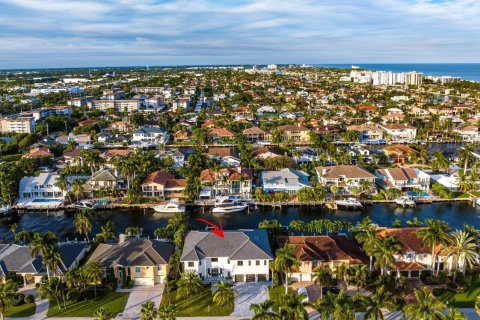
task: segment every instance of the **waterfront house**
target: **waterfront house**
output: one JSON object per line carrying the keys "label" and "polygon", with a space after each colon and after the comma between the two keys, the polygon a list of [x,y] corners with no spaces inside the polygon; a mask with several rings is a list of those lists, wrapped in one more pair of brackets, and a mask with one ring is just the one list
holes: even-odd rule
{"label": "waterfront house", "polygon": [[111,169],[101,169],[94,173],[91,178],[86,181],[83,187],[85,193],[92,193],[96,190],[105,189],[127,189],[127,179],[117,172]]}
{"label": "waterfront house", "polygon": [[173,161],[172,168],[177,169],[183,167],[185,163],[185,155],[177,149],[171,149],[169,150],[164,150],[159,152],[156,156],[158,158],[164,160],[168,158],[169,158]]}
{"label": "waterfront house", "polygon": [[290,275],[292,281],[313,281],[313,273],[319,268],[326,268],[334,272],[338,265],[344,264],[348,266],[368,264],[369,259],[362,251],[359,244],[355,240],[342,235],[320,235],[318,236],[281,236],[277,237],[277,242],[280,248],[288,244],[295,246],[294,255],[301,261],[300,268],[291,268]]}
{"label": "waterfront house", "polygon": [[264,192],[286,192],[290,194],[295,194],[301,189],[307,187],[313,187],[312,183],[309,180],[309,175],[305,172],[300,170],[296,170],[291,168],[286,168],[276,171],[263,171],[261,179],[262,183],[262,188]]}
{"label": "waterfront house", "polygon": [[252,127],[244,129],[242,133],[246,138],[248,142],[261,142],[270,141],[271,139],[271,134],[267,131],[255,126]]}
{"label": "waterfront house", "polygon": [[360,143],[369,142],[375,142],[383,139],[383,130],[374,125],[364,124],[362,125],[352,125],[347,127],[348,132],[349,131],[353,131],[358,133],[358,138]]}
{"label": "waterfront house", "polygon": [[292,159],[298,164],[302,164],[311,163],[319,160],[319,157],[317,153],[314,149],[309,147],[304,147],[306,148],[298,148],[294,151],[292,153]]}
{"label": "waterfront house", "polygon": [[389,139],[392,141],[396,141],[403,142],[401,141],[415,140],[417,132],[417,128],[413,126],[409,125],[405,123],[389,123],[387,124],[379,124],[379,127],[384,130],[384,133],[388,134]]}
{"label": "waterfront house", "polygon": [[182,268],[184,272],[193,271],[197,273],[202,279],[216,281],[214,280],[230,279],[236,282],[264,282],[269,281],[269,266],[273,258],[268,239],[267,230],[257,229],[251,230],[224,231],[224,237],[220,237],[208,231],[190,231],[186,236],[184,245],[180,260],[182,264]]}
{"label": "waterfront house", "polygon": [[229,167],[235,167],[240,166],[241,162],[240,156],[237,151],[234,147],[210,147],[207,154],[208,158],[213,159],[220,163],[221,165]]}
{"label": "waterfront house", "polygon": [[421,170],[419,169],[403,167],[398,168],[393,168],[377,169],[374,173],[376,177],[376,183],[384,189],[395,188],[403,191],[416,189],[429,190],[430,184],[430,176]]}
{"label": "waterfront house", "polygon": [[200,179],[202,184],[201,197],[206,198],[213,198],[217,196],[235,195],[250,196],[252,191],[253,177],[252,169],[238,167],[236,168],[223,168],[217,171],[210,169],[203,170],[200,174]]}
{"label": "waterfront house", "polygon": [[406,145],[388,145],[383,148],[384,153],[391,159],[392,159],[394,163],[399,164],[403,163],[415,154],[418,154],[418,151]]}
{"label": "waterfront house", "polygon": [[376,176],[366,170],[356,165],[338,165],[334,166],[317,167],[316,170],[318,182],[327,187],[335,186],[339,187],[339,190],[347,194],[351,192],[353,188],[363,188],[368,185],[370,191],[374,185]]}
{"label": "waterfront house", "polygon": [[[379,228],[378,232],[381,237],[391,236],[398,240],[401,244],[401,250],[395,253],[395,268],[388,269],[389,273],[400,275],[409,278],[419,278],[422,272],[431,269],[432,259],[432,249],[428,246],[422,246],[421,240],[417,235],[418,230],[423,229],[420,227],[407,227],[403,228]],[[453,267],[452,259],[447,257],[441,250],[441,246],[436,246],[435,251],[436,257],[435,268],[441,271],[447,271],[452,269]]]}
{"label": "waterfront house", "polygon": [[171,195],[177,196],[182,195],[186,185],[186,179],[176,179],[174,174],[166,172],[159,171],[155,171],[146,178],[141,185],[142,190],[145,197],[167,197]]}
{"label": "waterfront house", "polygon": [[[0,244],[0,284],[4,281],[6,276],[10,273],[14,272],[23,278],[24,285],[30,285],[39,283],[44,276],[47,276],[47,271],[42,262],[42,255],[32,257],[31,250],[28,246],[13,244]],[[58,244],[60,256],[57,270],[49,270],[51,276],[63,276],[70,269],[78,267],[90,248],[86,242],[62,242]]]}
{"label": "waterfront house", "polygon": [[153,239],[148,239],[136,237],[127,237],[121,233],[118,244],[99,244],[87,261],[99,261],[105,270],[105,278],[109,279],[114,278],[122,281],[123,279],[132,280],[137,285],[152,285],[164,283],[169,271],[169,260],[175,250],[175,244],[163,240]]}
{"label": "waterfront house", "polygon": [[262,146],[258,148],[254,150],[253,149],[252,156],[256,159],[269,159],[279,157],[283,155],[278,151],[271,147],[266,146]]}
{"label": "waterfront house", "polygon": [[208,129],[208,134],[212,139],[214,141],[220,141],[223,139],[232,139],[234,138],[236,134],[232,130],[225,128],[212,128]]}
{"label": "waterfront house", "polygon": [[280,126],[276,128],[281,132],[281,137],[283,141],[306,142],[310,141],[310,134],[309,136],[310,130],[307,128],[302,126],[296,125],[283,125],[285,126]]}

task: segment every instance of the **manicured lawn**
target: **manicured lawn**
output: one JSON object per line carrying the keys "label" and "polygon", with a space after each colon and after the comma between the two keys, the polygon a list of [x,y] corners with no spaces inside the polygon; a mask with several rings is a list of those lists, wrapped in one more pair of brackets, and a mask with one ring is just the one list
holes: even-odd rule
{"label": "manicured lawn", "polygon": [[48,317],[92,317],[96,309],[102,306],[115,315],[119,313],[123,312],[130,293],[119,293],[110,291],[98,290],[96,299],[91,299],[91,300],[75,302],[67,301],[67,309],[59,309],[55,300],[50,302],[50,307],[47,314]]}
{"label": "manicured lawn", "polygon": [[176,299],[176,292],[172,292],[169,294],[163,293],[162,298],[161,305],[166,305],[170,303],[176,303],[176,314],[177,317],[198,316],[208,317],[217,316],[227,316],[233,312],[233,305],[219,306],[214,303],[212,299],[213,297],[210,285],[206,285],[203,292],[200,293],[191,298],[180,299]]}
{"label": "manicured lawn", "polygon": [[470,198],[471,196],[471,195],[467,193],[455,192],[454,193],[454,198],[462,199],[465,198]]}
{"label": "manicured lawn", "polygon": [[454,307],[461,308],[470,308],[474,307],[476,298],[480,293],[480,279],[477,278],[473,281],[472,281],[466,290],[462,293],[456,293],[446,290],[436,297],[444,302],[448,302],[449,305]]}
{"label": "manicured lawn", "polygon": [[5,316],[8,317],[28,317],[33,316],[34,312],[35,314],[36,307],[35,303],[28,303],[30,304],[25,304],[20,306],[14,307],[7,307],[5,310]]}

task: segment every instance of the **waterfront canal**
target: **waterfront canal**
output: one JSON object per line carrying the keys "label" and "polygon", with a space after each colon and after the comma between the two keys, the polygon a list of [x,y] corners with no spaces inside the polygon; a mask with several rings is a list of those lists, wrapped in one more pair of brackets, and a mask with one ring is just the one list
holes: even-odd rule
{"label": "waterfront canal", "polygon": [[[466,223],[480,229],[480,207],[474,207],[471,203],[463,202],[457,203],[437,203],[421,205],[414,208],[402,208],[392,204],[378,204],[364,207],[362,211],[331,211],[318,207],[299,207],[267,208],[251,209],[245,212],[226,215],[214,215],[206,209],[198,208],[187,210],[189,221],[196,228],[204,228],[205,225],[194,220],[200,218],[207,219],[223,225],[223,229],[256,228],[259,222],[265,219],[277,219],[284,225],[288,225],[291,220],[302,220],[306,222],[318,219],[343,220],[355,223],[368,215],[377,224],[381,226],[390,226],[394,220],[398,219],[405,222],[416,217],[422,220],[432,218],[444,220],[453,228],[460,228]],[[9,230],[9,226],[14,223],[18,223],[18,230],[54,231],[61,239],[70,239],[79,238],[72,223],[75,212],[36,213],[32,212],[25,212],[18,215],[0,219],[0,240],[11,240],[13,235]],[[102,224],[109,220],[114,222],[117,234],[130,226],[143,228],[144,235],[153,236],[153,230],[159,226],[164,226],[171,215],[156,213],[152,210],[122,210],[98,211],[95,217],[92,234],[98,233]]]}

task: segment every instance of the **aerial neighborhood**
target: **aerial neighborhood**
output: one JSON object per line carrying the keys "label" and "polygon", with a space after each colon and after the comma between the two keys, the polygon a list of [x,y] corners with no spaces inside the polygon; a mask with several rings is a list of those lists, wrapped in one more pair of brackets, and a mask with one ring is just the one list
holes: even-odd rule
{"label": "aerial neighborhood", "polygon": [[[480,206],[480,128],[480,84],[455,77],[425,75],[416,71],[396,73],[353,68],[322,68],[305,65],[269,65],[257,66],[157,68],[77,69],[61,71],[10,71],[0,73],[6,81],[0,81],[0,309],[2,318],[88,317],[98,319],[165,319],[225,316],[260,319],[358,319],[381,319],[389,313],[410,319],[463,319],[459,308],[480,309],[480,264],[478,210]],[[418,317],[423,311],[444,316]]]}

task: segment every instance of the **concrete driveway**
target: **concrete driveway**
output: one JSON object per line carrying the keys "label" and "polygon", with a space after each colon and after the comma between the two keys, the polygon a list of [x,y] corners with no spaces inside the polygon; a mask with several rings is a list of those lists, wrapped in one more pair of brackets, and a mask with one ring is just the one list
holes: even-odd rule
{"label": "concrete driveway", "polygon": [[237,294],[235,301],[234,312],[229,316],[238,317],[250,317],[255,314],[249,310],[250,304],[258,304],[268,299],[268,283],[238,283],[233,287]]}
{"label": "concrete driveway", "polygon": [[140,319],[140,315],[141,305],[150,300],[154,302],[157,308],[160,304],[160,303],[164,288],[163,284],[152,286],[136,286],[129,290],[130,294],[125,307],[124,312],[117,317],[117,319]]}

